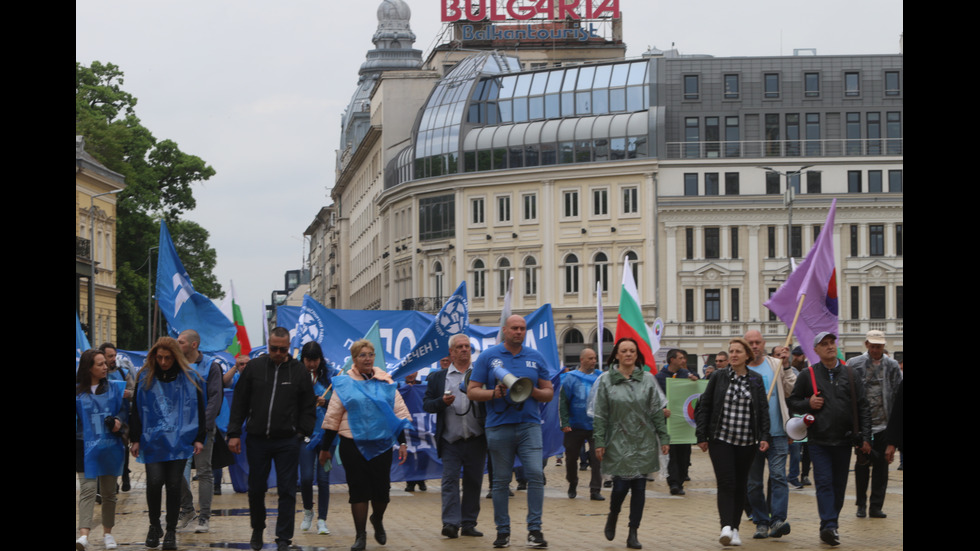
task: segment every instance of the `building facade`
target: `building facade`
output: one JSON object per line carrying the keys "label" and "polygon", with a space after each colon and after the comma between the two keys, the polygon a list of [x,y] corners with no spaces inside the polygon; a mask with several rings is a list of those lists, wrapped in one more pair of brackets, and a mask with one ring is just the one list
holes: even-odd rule
{"label": "building facade", "polygon": [[[116,340],[117,315],[116,298],[119,292],[116,286],[116,193],[125,188],[124,176],[108,169],[85,151],[85,144],[83,136],[76,136],[76,310],[93,347],[103,342]],[[93,294],[89,295],[89,283],[94,269],[95,274]]]}
{"label": "building facade", "polygon": [[[587,61],[551,60],[529,67],[525,59],[500,50],[471,53],[437,71],[383,71],[367,97],[372,122],[360,141],[341,156],[333,199],[338,212],[337,296],[340,307],[436,310],[462,279],[468,282],[471,318],[476,324],[495,325],[511,277],[515,312],[526,313],[550,302],[565,361],[574,363],[581,348],[612,337],[624,267],[629,259],[648,323],[659,316],[666,323],[664,346],[684,348],[703,362],[752,327],[763,331],[772,346],[788,331],[762,305],[813,243],[833,198],[839,199],[835,232],[843,344],[849,353],[860,352],[866,329],[884,329],[902,348],[903,282],[903,55],[718,58],[655,51],[640,59],[624,59],[615,47],[612,59]],[[596,322],[597,287],[606,313],[601,331]],[[387,122],[384,105],[399,105],[398,122]],[[795,191],[790,205],[783,200],[787,185]]]}

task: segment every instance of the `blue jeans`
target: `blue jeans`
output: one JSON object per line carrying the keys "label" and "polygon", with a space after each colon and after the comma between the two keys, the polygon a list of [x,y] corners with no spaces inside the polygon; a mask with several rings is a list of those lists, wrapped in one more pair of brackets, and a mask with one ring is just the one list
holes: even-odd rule
{"label": "blue jeans", "polygon": [[494,467],[492,486],[492,499],[494,510],[494,520],[498,533],[510,534],[509,499],[508,486],[515,457],[519,458],[524,467],[528,483],[527,495],[528,509],[526,522],[528,531],[540,531],[543,505],[542,438],[541,426],[538,422],[527,423],[509,424],[486,428],[487,443]]}
{"label": "blue jeans", "polygon": [[303,504],[303,508],[307,510],[313,510],[313,484],[316,480],[318,492],[317,506],[318,518],[326,521],[330,497],[329,488],[329,479],[330,473],[325,471],[319,461],[319,451],[307,449],[306,442],[301,442],[299,458],[300,485]]}
{"label": "blue jeans", "polygon": [[801,460],[801,453],[802,443],[794,441],[792,444],[789,444],[789,459],[788,480],[793,482],[799,484]]}
{"label": "blue jeans", "polygon": [[[786,476],[786,463],[788,452],[788,440],[786,436],[774,436],[771,447],[764,453],[758,453],[750,469],[747,487],[749,503],[752,509],[752,519],[758,525],[763,525],[767,526],[778,521],[785,521],[787,517],[788,503],[788,486]],[[771,505],[767,503],[763,482],[763,472],[767,462],[769,467],[769,486],[771,493]]]}
{"label": "blue jeans", "polygon": [[814,482],[820,519],[820,529],[837,529],[839,513],[844,503],[846,485],[849,472],[851,452],[851,446],[827,446],[809,443],[809,449],[813,467]]}

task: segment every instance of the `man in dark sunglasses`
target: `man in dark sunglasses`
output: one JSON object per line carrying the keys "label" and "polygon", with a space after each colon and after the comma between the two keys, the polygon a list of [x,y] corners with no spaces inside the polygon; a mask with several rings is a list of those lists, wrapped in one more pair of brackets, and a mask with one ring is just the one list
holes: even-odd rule
{"label": "man in dark sunglasses", "polygon": [[235,388],[228,428],[228,448],[235,453],[241,453],[242,424],[247,433],[246,453],[249,465],[249,504],[252,532],[251,549],[262,549],[266,515],[264,501],[272,460],[276,464],[279,512],[275,531],[278,550],[288,549],[293,535],[295,522],[297,473],[300,448],[304,437],[312,435],[315,416],[315,399],[312,383],[303,364],[289,355],[290,336],[287,329],[278,326],[270,332],[267,355],[260,356],[248,362]]}

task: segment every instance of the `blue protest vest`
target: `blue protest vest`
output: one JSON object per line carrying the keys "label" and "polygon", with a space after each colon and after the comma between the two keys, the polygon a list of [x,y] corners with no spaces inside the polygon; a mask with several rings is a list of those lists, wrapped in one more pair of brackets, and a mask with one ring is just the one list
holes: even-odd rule
{"label": "blue protest vest", "polygon": [[[326,407],[321,407],[317,406],[315,414],[316,418],[314,426],[314,430],[307,445],[307,449],[314,450],[318,447],[322,439],[324,431],[322,426],[326,411]],[[326,403],[329,403],[330,397],[330,393],[326,393],[327,389],[319,379],[313,383],[315,397],[319,398],[325,394]]]}
{"label": "blue protest vest", "polygon": [[215,360],[215,358],[207,354],[202,354],[201,362],[190,364],[199,377],[203,381],[202,388],[202,397],[205,401],[204,408],[207,409],[207,383],[211,367]]}
{"label": "blue protest vest", "polygon": [[569,423],[572,428],[587,430],[593,430],[593,420],[586,412],[591,389],[600,374],[595,372],[588,374],[577,370],[568,372],[563,382],[565,394],[569,401]]}
{"label": "blue protest vest", "polygon": [[[165,382],[155,379],[149,389],[145,389],[144,380],[146,373],[142,373],[137,384],[137,396],[143,428],[140,440],[140,456],[138,460],[142,463],[152,463],[191,458],[199,424],[198,418],[197,389],[191,381],[182,373],[172,382]],[[189,372],[203,389],[203,383],[193,370]]]}
{"label": "blue protest vest", "polygon": [[408,419],[401,419],[396,416],[393,409],[396,389],[395,385],[373,379],[365,381],[355,381],[346,375],[333,378],[334,391],[346,409],[348,422],[355,444],[364,457],[369,460],[392,448],[397,434],[410,426]]}
{"label": "blue protest vest", "polygon": [[76,415],[81,424],[84,447],[84,465],[86,478],[94,478],[105,475],[118,476],[122,474],[126,450],[120,437],[105,427],[105,419],[119,415],[123,408],[123,391],[119,385],[109,384],[107,392],[102,394],[82,393],[76,395]]}
{"label": "blue protest vest", "polygon": [[113,380],[125,381],[128,376],[128,371],[124,367],[120,367],[115,370],[109,372],[106,379]]}

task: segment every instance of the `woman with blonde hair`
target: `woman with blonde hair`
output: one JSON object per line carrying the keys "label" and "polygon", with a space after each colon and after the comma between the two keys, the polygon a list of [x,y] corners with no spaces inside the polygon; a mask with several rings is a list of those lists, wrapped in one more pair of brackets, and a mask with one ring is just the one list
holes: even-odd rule
{"label": "woman with blonde hair", "polygon": [[366,526],[369,502],[374,512],[370,517],[376,541],[383,546],[387,541],[382,519],[389,501],[390,472],[393,456],[392,447],[395,440],[399,442],[398,452],[399,464],[404,463],[407,457],[404,431],[409,427],[410,414],[389,374],[385,370],[375,366],[375,350],[370,341],[362,338],[351,345],[352,367],[348,373],[333,378],[334,393],[329,402],[323,423],[324,433],[320,455],[320,464],[330,460],[333,440],[339,432],[340,438],[339,451],[345,471],[350,494],[349,500],[357,537],[350,550],[359,551],[366,548]]}
{"label": "woman with blonde hair", "polygon": [[116,477],[122,474],[126,450],[122,435],[125,425],[126,403],[123,399],[125,382],[119,385],[111,384],[107,378],[108,368],[104,354],[96,349],[89,349],[81,355],[76,376],[76,470],[80,484],[79,503],[79,537],[76,541],[76,550],[83,551],[88,547],[88,538],[92,523],[97,487],[101,487],[102,503],[102,524],[106,549],[116,549],[118,545],[111,534],[114,523],[116,500]]}
{"label": "woman with blonde hair", "polygon": [[[145,464],[147,489],[146,493],[150,524],[145,544],[149,548],[157,547],[163,535],[163,550],[177,549],[176,532],[181,496],[181,480],[186,460],[202,450],[206,435],[205,412],[205,399],[202,392],[203,384],[196,372],[188,365],[176,340],[169,337],[161,337],[149,351],[144,365],[138,373],[131,423],[132,455]],[[167,494],[165,535],[160,524],[162,491],[165,486]]]}
{"label": "woman with blonde hair", "polygon": [[762,377],[747,367],[755,358],[748,342],[742,338],[733,338],[729,346],[729,366],[712,374],[707,387],[702,394],[695,411],[697,441],[701,450],[709,452],[717,482],[717,503],[722,529],[718,540],[723,546],[742,545],[738,530],[747,490],[748,474],[757,451],[765,452],[769,448],[770,424],[766,392]]}

